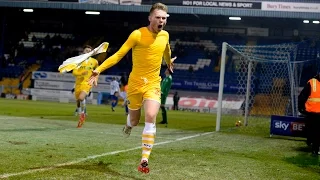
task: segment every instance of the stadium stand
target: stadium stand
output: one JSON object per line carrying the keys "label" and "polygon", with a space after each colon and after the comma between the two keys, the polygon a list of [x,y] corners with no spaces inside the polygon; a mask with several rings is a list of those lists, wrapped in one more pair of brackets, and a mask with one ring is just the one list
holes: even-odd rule
{"label": "stadium stand", "polygon": [[[132,30],[141,25],[130,18],[124,24],[125,15],[119,15],[119,20],[102,23],[103,28],[97,30],[94,35],[89,31],[85,31],[77,25],[79,21],[71,22],[66,17],[66,21],[58,19],[63,13],[58,17],[54,18],[49,21],[41,21],[38,16],[34,21],[39,21],[39,24],[25,24],[26,28],[21,30],[20,35],[12,42],[14,51],[6,54],[15,55],[14,58],[10,57],[5,61],[6,65],[1,68],[0,75],[3,79],[0,83],[5,86],[18,86],[17,81],[24,71],[28,72],[36,70],[56,72],[58,67],[64,59],[80,54],[82,44],[88,44],[95,46],[104,41],[110,42],[108,53],[99,58],[100,62],[115,52],[121,45]],[[223,41],[233,45],[258,45],[275,44],[291,42],[295,42],[298,40],[289,38],[251,37],[250,38],[243,33],[232,33],[238,29],[231,29],[225,33],[221,33],[219,29],[203,26],[204,21],[194,21],[196,17],[183,15],[183,22],[180,22],[181,18],[175,17],[171,19],[170,24],[176,24],[175,27],[168,25],[168,29],[170,29],[170,44],[174,55],[178,56],[175,65],[175,72],[174,77],[177,82],[189,81],[210,82],[217,85],[219,83],[220,69],[221,47]],[[319,56],[320,48],[318,41],[309,41],[298,47],[296,60],[303,60],[314,59]],[[131,55],[130,53],[118,64],[107,71],[103,74],[118,75],[130,72],[131,68]],[[227,54],[226,75],[225,83],[229,84],[237,84],[235,69],[232,54]],[[186,86],[173,86],[173,90],[208,91],[205,89],[193,89]],[[30,78],[26,78],[27,83],[22,84],[24,89],[30,87]],[[258,84],[261,87],[272,84],[271,80]],[[86,20],[87,26],[100,21],[100,19],[91,22]],[[194,22],[198,24],[194,26],[185,26],[189,22]],[[302,69],[310,73],[311,66]],[[209,91],[217,92],[217,88],[210,90]],[[117,36],[112,35],[116,30]],[[301,78],[308,79],[309,75]],[[202,19],[209,20],[207,16]],[[11,44],[6,44],[7,48]],[[16,80],[7,80],[7,78]],[[300,81],[303,84],[305,80]],[[61,24],[65,24],[62,28]],[[10,92],[7,88],[6,92]]]}

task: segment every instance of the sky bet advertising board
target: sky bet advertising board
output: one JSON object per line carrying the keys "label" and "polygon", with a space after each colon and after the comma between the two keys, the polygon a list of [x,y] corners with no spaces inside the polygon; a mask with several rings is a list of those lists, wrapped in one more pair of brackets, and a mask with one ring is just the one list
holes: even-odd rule
{"label": "sky bet advertising board", "polygon": [[273,115],[271,116],[270,131],[270,135],[280,135],[285,136],[302,137],[306,137],[305,132],[305,121],[303,117],[299,117],[283,116],[279,116]]}

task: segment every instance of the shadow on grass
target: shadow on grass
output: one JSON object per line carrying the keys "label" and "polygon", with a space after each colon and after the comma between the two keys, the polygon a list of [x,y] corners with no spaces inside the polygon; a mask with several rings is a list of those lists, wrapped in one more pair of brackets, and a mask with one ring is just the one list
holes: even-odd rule
{"label": "shadow on grass", "polygon": [[84,171],[84,170],[93,171],[97,171],[99,172],[108,174],[113,176],[114,177],[118,177],[119,179],[128,178],[136,180],[142,180],[142,179],[131,176],[125,175],[115,171],[111,166],[112,166],[112,163],[105,163],[101,161],[100,162],[89,165],[88,164],[80,165],[69,165],[61,167],[58,168],[69,169],[76,169]]}
{"label": "shadow on grass", "polygon": [[14,145],[20,145],[29,144],[27,142],[17,141],[8,141],[8,143],[10,143]]}
{"label": "shadow on grass", "polygon": [[251,136],[262,137],[268,137],[269,135],[269,131],[265,128],[260,127],[244,126],[237,127],[235,126],[230,126],[228,127],[226,126],[221,128],[221,132],[223,132],[231,134],[235,134]]}
{"label": "shadow on grass", "polygon": [[[188,135],[198,133],[214,132],[213,131],[215,130],[211,127],[205,127],[189,128],[172,127],[169,127],[169,125],[168,125],[168,129],[172,129],[171,128],[175,130],[176,131],[162,131],[161,134],[164,135],[173,135],[171,134]],[[158,128],[163,128],[166,126],[161,124],[162,125],[157,125]]]}
{"label": "shadow on grass", "polygon": [[312,149],[310,148],[312,147],[305,145],[307,146],[298,147],[294,149],[297,151],[303,152],[310,153]]}
{"label": "shadow on grass", "polygon": [[34,131],[53,131],[60,130],[64,130],[64,128],[16,128],[14,129],[0,129],[0,132],[19,132]]}
{"label": "shadow on grass", "polygon": [[301,142],[305,142],[306,140],[306,138],[300,137],[287,136],[275,135],[270,136],[270,133],[269,136],[266,138],[274,139],[283,140],[287,140]]}
{"label": "shadow on grass", "polygon": [[205,132],[210,132],[215,131],[215,126],[201,126],[203,127],[191,128],[186,128],[183,130],[190,131]]}
{"label": "shadow on grass", "polygon": [[[287,162],[295,165],[306,169],[310,171],[315,172],[320,174],[320,156],[312,156],[310,152],[306,153],[301,153],[296,156],[284,158],[285,161]],[[304,148],[303,150],[305,150]]]}

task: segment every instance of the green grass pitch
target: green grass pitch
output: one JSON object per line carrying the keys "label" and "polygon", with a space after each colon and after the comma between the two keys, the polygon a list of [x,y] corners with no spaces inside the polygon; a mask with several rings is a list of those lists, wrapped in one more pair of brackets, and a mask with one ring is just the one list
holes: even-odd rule
{"label": "green grass pitch", "polygon": [[[121,131],[125,121],[124,108],[116,107],[116,112],[111,112],[110,106],[100,105],[87,105],[88,116],[83,128],[77,129],[77,118],[73,114],[76,105],[59,103],[0,99],[0,178],[20,179],[93,179],[136,180],[140,179],[161,180],[182,180],[247,179],[291,179],[320,179],[320,160],[310,155],[309,150],[303,139],[295,138],[269,137],[269,119],[251,120],[248,127],[235,127],[236,117],[232,116],[223,116],[220,132],[215,132],[216,115],[212,114],[206,114],[186,112],[168,111],[169,127],[158,124],[157,129],[156,143],[151,154],[149,163],[150,169],[150,174],[141,174],[136,170],[141,156],[141,134],[144,122],[142,117],[139,126],[134,128],[130,138],[124,138]],[[160,112],[156,121],[162,120]]]}

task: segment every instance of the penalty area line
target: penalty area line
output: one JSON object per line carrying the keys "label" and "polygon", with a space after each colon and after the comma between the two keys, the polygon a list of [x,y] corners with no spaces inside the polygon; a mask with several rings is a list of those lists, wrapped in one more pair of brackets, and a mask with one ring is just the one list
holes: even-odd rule
{"label": "penalty area line", "polygon": [[[81,158],[76,160],[64,163],[54,165],[46,167],[28,170],[15,173],[10,173],[2,174],[1,173],[0,178],[8,178],[13,176],[17,176],[29,174],[33,173],[46,171],[65,166],[77,164],[88,160],[95,159],[101,157],[118,154],[121,153],[127,152],[139,149],[141,149],[141,146],[140,146],[132,148],[116,151],[109,152],[97,155],[95,155],[89,156],[85,158]],[[186,140],[206,135],[212,134],[215,132],[206,132],[208,133],[203,133],[185,137],[183,138],[178,138],[174,140],[165,141],[153,144],[155,145],[153,146],[157,146],[172,143],[174,142]]]}

